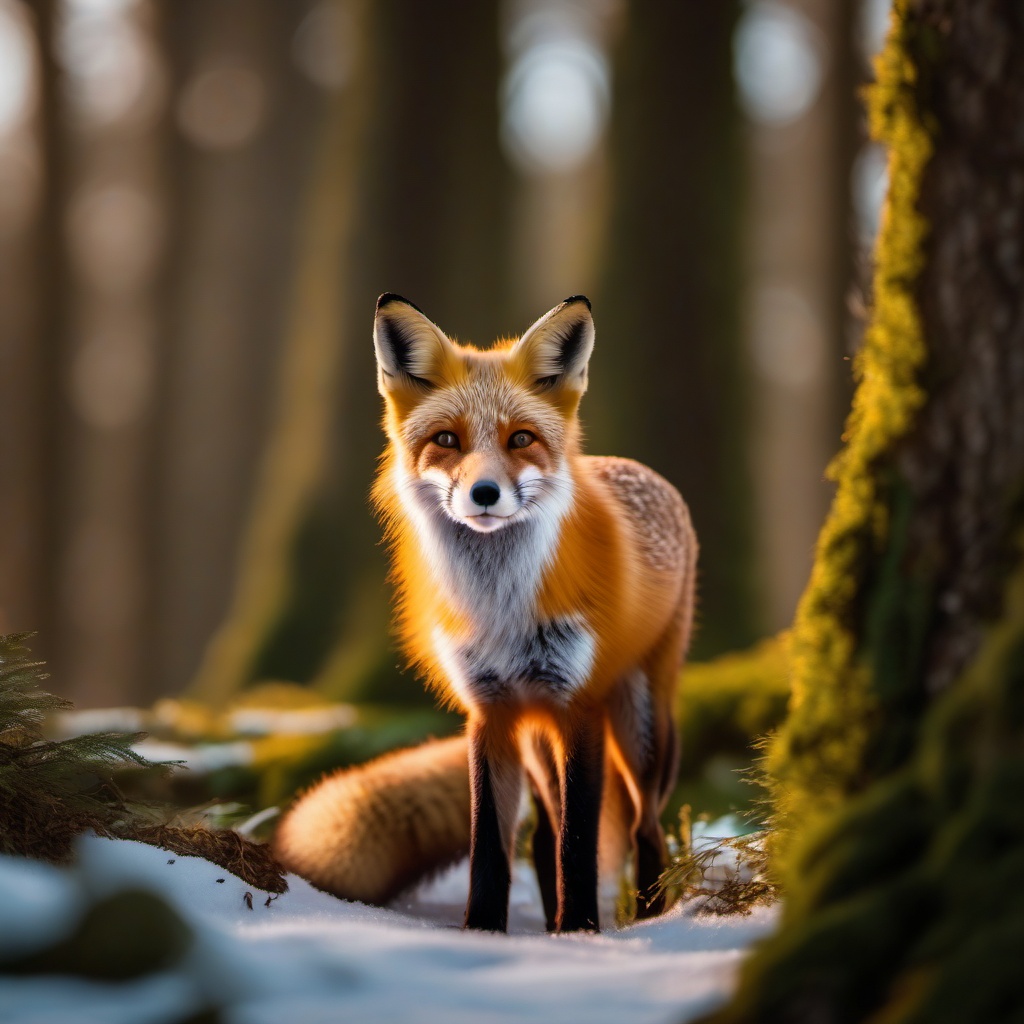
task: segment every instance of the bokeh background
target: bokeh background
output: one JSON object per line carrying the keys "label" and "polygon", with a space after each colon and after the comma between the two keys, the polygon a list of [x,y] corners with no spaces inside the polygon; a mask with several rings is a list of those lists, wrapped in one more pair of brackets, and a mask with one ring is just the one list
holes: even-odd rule
{"label": "bokeh background", "polygon": [[702,545],[697,659],[743,648],[790,623],[830,492],[823,470],[840,442],[866,262],[884,189],[884,158],[866,139],[857,94],[884,33],[888,0],[473,0],[0,0],[0,631],[39,630],[35,648],[79,707],[142,705],[184,693],[216,704],[268,679],[306,683],[335,701],[425,701],[390,644],[386,560],[366,497],[382,443],[370,337],[375,297],[387,289],[410,297],[453,337],[480,343],[519,332],[569,293],[591,297],[599,335],[583,410],[590,452],[635,456],[668,476],[689,499]]}

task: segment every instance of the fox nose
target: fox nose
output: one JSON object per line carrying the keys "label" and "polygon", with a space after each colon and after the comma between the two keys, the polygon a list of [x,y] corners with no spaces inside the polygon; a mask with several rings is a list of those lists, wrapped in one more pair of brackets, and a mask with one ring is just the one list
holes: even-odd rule
{"label": "fox nose", "polygon": [[482,507],[490,506],[496,503],[500,497],[500,489],[497,484],[491,481],[484,480],[474,484],[470,492],[470,496],[474,503]]}

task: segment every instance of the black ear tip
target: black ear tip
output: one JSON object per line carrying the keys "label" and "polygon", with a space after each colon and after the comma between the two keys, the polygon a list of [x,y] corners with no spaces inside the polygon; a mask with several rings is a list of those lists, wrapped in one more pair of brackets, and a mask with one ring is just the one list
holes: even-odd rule
{"label": "black ear tip", "polygon": [[563,301],[563,305],[568,305],[574,303],[581,302],[585,304],[588,310],[592,310],[592,306],[590,300],[584,295],[578,294],[569,297]]}
{"label": "black ear tip", "polygon": [[397,293],[385,292],[378,297],[376,304],[376,311],[378,312],[383,308],[393,302],[400,302],[410,306],[420,312],[422,312],[416,305]]}

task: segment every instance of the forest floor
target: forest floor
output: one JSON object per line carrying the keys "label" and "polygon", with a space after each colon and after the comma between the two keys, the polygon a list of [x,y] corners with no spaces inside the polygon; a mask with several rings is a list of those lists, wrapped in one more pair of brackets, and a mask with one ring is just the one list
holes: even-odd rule
{"label": "forest floor", "polygon": [[737,969],[749,946],[775,926],[776,909],[757,908],[748,916],[717,917],[678,905],[663,918],[594,936],[546,936],[533,874],[524,864],[516,869],[509,936],[463,932],[458,926],[466,891],[466,865],[459,865],[387,910],[341,901],[289,875],[289,891],[274,899],[205,860],[177,856],[143,844],[88,837],[80,841],[78,864],[70,869],[0,856],[0,958],[6,960],[52,945],[73,930],[87,905],[130,887],[159,893],[191,927],[191,944],[174,966],[127,982],[99,982],[69,975],[0,975],[0,1020],[28,1024],[172,1024],[218,1009],[213,1019],[234,1024],[334,1024],[338,1020],[458,1024],[533,1021],[599,1024],[682,1024],[722,1003],[731,992]]}

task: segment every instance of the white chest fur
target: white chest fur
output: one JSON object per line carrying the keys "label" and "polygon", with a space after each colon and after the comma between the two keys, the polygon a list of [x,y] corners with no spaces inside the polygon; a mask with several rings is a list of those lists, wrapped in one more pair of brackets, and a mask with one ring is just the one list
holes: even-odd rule
{"label": "white chest fur", "polygon": [[438,629],[434,633],[435,650],[452,686],[469,706],[478,706],[523,698],[561,704],[567,703],[575,692],[586,684],[594,659],[594,638],[581,619],[573,617],[536,623],[529,631],[507,631],[500,634],[475,633],[469,637],[455,638]]}
{"label": "white chest fur", "polygon": [[454,637],[437,627],[432,638],[436,654],[453,687],[469,706],[528,696],[563,703],[589,679],[595,651],[594,637],[582,615],[571,615],[552,620],[540,618],[535,604],[542,576],[556,549],[559,527],[568,507],[571,488],[563,487],[557,501],[542,503],[530,514],[490,533],[479,533],[447,516],[437,503],[432,487],[410,484],[404,495],[442,598],[459,609],[468,625],[465,633]]}

